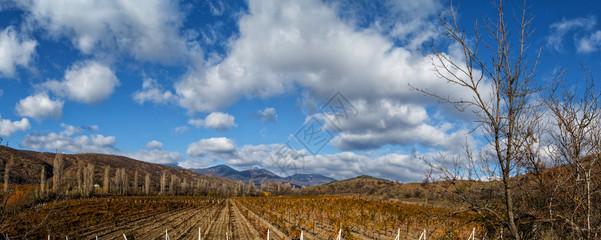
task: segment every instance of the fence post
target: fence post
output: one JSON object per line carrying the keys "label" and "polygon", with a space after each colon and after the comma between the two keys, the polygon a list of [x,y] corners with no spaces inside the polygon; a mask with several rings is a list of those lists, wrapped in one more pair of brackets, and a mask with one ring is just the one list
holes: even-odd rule
{"label": "fence post", "polygon": [[468,239],[469,240],[476,240],[475,235],[475,226],[472,230],[472,231]]}
{"label": "fence post", "polygon": [[427,233],[426,229],[423,229],[422,233],[420,235],[419,240],[427,240]]}

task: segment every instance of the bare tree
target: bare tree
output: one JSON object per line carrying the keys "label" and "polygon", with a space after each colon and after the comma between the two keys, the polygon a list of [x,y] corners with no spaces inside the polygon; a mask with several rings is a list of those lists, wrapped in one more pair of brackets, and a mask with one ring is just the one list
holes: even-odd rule
{"label": "bare tree", "polygon": [[[531,20],[527,16],[525,7],[523,7],[516,28],[512,30],[507,29],[504,1],[499,0],[497,7],[497,19],[491,28],[490,38],[483,38],[477,31],[472,38],[468,38],[463,30],[459,26],[454,10],[449,11],[449,20],[442,23],[446,35],[459,49],[461,53],[460,57],[451,56],[445,53],[437,53],[433,59],[434,68],[437,75],[451,85],[467,91],[468,97],[455,98],[434,93],[426,89],[414,88],[423,93],[453,104],[460,110],[467,110],[472,111],[476,119],[477,131],[482,132],[494,152],[489,155],[496,168],[495,175],[490,177],[500,179],[502,187],[503,208],[498,210],[485,206],[478,206],[477,212],[484,212],[495,217],[508,228],[512,238],[518,239],[522,238],[516,222],[516,215],[513,177],[519,173],[520,162],[526,147],[526,140],[534,137],[526,124],[536,124],[532,119],[535,106],[531,100],[533,92],[532,84],[538,55],[532,65],[527,61],[528,41]],[[485,46],[490,46],[490,52],[480,52],[480,44],[483,40]],[[517,33],[516,39],[510,39],[509,31]]]}
{"label": "bare tree", "polygon": [[134,172],[134,180],[132,192],[135,194],[139,193],[138,192],[138,172],[136,169]]}
{"label": "bare tree", "polygon": [[114,183],[115,187],[114,191],[118,194],[122,194],[124,195],[128,193],[128,180],[127,175],[124,168],[119,168],[115,170]]}
{"label": "bare tree", "polygon": [[84,196],[88,196],[92,194],[94,190],[94,181],[95,165],[91,163],[88,163],[84,170],[83,175],[83,194]]}
{"label": "bare tree", "polygon": [[8,161],[6,162],[4,172],[3,186],[3,190],[6,194],[9,190],[10,174],[10,172],[11,168],[14,163],[14,155],[11,154],[11,155]]}
{"label": "bare tree", "polygon": [[187,194],[187,189],[188,185],[187,180],[188,179],[184,178],[181,185],[181,192],[185,194],[186,192]]}
{"label": "bare tree", "polygon": [[63,157],[61,153],[57,153],[53,161],[53,175],[52,179],[53,187],[53,192],[58,194],[61,189],[63,174]]}
{"label": "bare tree", "polygon": [[149,195],[150,191],[150,185],[151,183],[150,174],[146,173],[145,177],[144,190],[145,195]]}
{"label": "bare tree", "polygon": [[76,170],[77,188],[77,192],[82,196],[84,191],[82,186],[83,185],[82,181],[82,168],[83,170],[82,162],[78,160],[76,162],[77,172]]}
{"label": "bare tree", "polygon": [[103,192],[106,194],[110,193],[110,165],[105,165],[104,169],[103,180]]}
{"label": "bare tree", "polygon": [[123,194],[129,194],[130,190],[129,185],[129,179],[125,168],[122,168],[122,172],[123,190]]}
{"label": "bare tree", "polygon": [[[571,211],[565,213],[557,209],[551,213],[568,224],[568,226],[579,233],[581,238],[594,239],[601,228],[599,214],[592,214],[595,207],[593,200],[594,194],[598,194],[600,185],[593,179],[595,173],[599,171],[598,161],[601,154],[601,109],[599,103],[601,95],[595,88],[591,76],[583,91],[579,94],[572,90],[559,91],[562,87],[558,84],[554,86],[546,103],[553,118],[554,127],[550,132],[552,139],[552,157],[559,165],[571,167],[571,175],[568,179],[566,191],[570,193],[570,202],[565,204],[570,206]],[[556,205],[551,202],[551,206]]]}
{"label": "bare tree", "polygon": [[159,193],[162,194],[166,193],[165,192],[166,182],[166,175],[167,175],[166,171],[163,171],[160,178],[160,189]]}
{"label": "bare tree", "polygon": [[170,194],[177,194],[176,187],[177,189],[178,178],[175,174],[171,174],[170,177],[169,190]]}
{"label": "bare tree", "polygon": [[44,166],[43,165],[41,169],[40,180],[40,195],[44,195],[46,191],[46,170]]}

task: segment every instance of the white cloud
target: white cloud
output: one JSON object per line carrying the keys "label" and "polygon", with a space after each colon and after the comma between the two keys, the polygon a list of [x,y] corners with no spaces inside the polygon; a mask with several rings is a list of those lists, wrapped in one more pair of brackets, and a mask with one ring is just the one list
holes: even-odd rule
{"label": "white cloud", "polygon": [[205,156],[209,154],[232,154],[235,150],[235,144],[231,139],[223,137],[217,137],[215,138],[208,138],[197,141],[190,144],[187,149],[187,155],[194,157],[200,157]]}
{"label": "white cloud", "polygon": [[563,41],[565,35],[572,31],[581,30],[589,30],[593,28],[596,24],[596,19],[593,15],[588,17],[583,17],[571,19],[564,19],[558,22],[551,24],[550,27],[551,32],[547,39],[547,45],[551,47],[557,51],[561,51],[563,47]]}
{"label": "white cloud", "polygon": [[360,175],[365,175],[411,182],[418,182],[424,179],[425,174],[429,168],[428,164],[415,156],[407,154],[391,153],[375,156],[366,155],[350,152],[343,152],[332,154],[322,154],[312,155],[302,148],[291,149],[282,144],[261,144],[259,145],[246,145],[239,149],[233,150],[234,154],[217,154],[209,152],[205,153],[201,159],[187,159],[179,162],[179,166],[186,168],[196,168],[205,167],[219,160],[229,165],[243,169],[255,167],[265,168],[283,176],[291,175],[297,173],[315,173],[339,179],[354,177]]}
{"label": "white cloud", "polygon": [[11,27],[8,27],[0,32],[0,74],[9,77],[13,77],[16,71],[16,66],[28,66],[35,51],[37,44],[35,40],[28,39],[20,35]]}
{"label": "white cloud", "polygon": [[332,113],[314,115],[324,122],[324,129],[338,133],[330,142],[335,146],[343,150],[374,149],[388,144],[404,146],[419,145],[431,148],[449,148],[454,147],[456,142],[464,140],[468,135],[466,131],[453,128],[452,124],[446,122],[438,123],[430,118],[425,107],[413,104],[404,104],[385,99],[370,102],[362,100],[352,102],[352,108],[357,112],[347,116],[341,115],[337,116]]}
{"label": "white cloud", "polygon": [[577,41],[577,51],[581,53],[590,53],[598,51],[601,46],[601,31],[597,31],[587,36],[582,38]]}
{"label": "white cloud", "polygon": [[277,121],[277,112],[274,108],[270,107],[269,107],[262,110],[259,110],[257,113],[261,120],[265,122]]}
{"label": "white cloud", "polygon": [[128,155],[129,157],[140,160],[153,163],[162,164],[169,164],[176,163],[181,160],[181,155],[177,152],[172,152],[166,151],[159,149],[150,149],[146,150],[141,150],[136,153]]}
{"label": "white cloud", "polygon": [[[377,148],[387,144],[419,144],[431,147],[445,147],[444,137],[455,139],[463,133],[459,129],[441,119],[432,122],[425,109],[436,104],[436,109],[446,114],[457,111],[450,106],[441,106],[435,99],[415,91],[411,86],[453,99],[459,99],[471,96],[467,89],[443,82],[433,71],[432,56],[415,49],[424,41],[435,36],[419,37],[422,31],[430,32],[431,28],[417,27],[396,32],[395,38],[405,38],[404,44],[399,44],[388,35],[382,34],[378,27],[357,28],[352,22],[342,20],[333,7],[316,0],[300,1],[269,0],[265,1],[250,1],[248,14],[239,17],[239,36],[231,41],[227,54],[223,59],[208,67],[191,71],[175,85],[181,106],[192,112],[212,111],[224,108],[242,98],[267,98],[280,95],[299,87],[311,97],[324,100],[339,92],[351,101],[363,101],[367,104],[361,113],[361,117],[352,121],[369,121],[359,127],[344,129],[333,143],[342,149]],[[422,13],[415,12],[420,4],[409,6],[402,5],[394,6],[398,12],[410,12],[416,16],[403,20],[418,19],[428,25],[429,18],[442,9],[437,1],[424,2],[426,11]],[[409,122],[417,114],[424,118],[415,123]],[[395,115],[394,111],[404,111],[405,116]],[[457,58],[450,49],[449,58]]]}
{"label": "white cloud", "polygon": [[30,20],[47,31],[51,36],[69,38],[74,46],[84,53],[100,55],[110,53],[122,52],[138,60],[142,60],[163,63],[175,63],[187,59],[192,55],[198,55],[200,51],[193,42],[187,40],[181,32],[182,22],[183,17],[176,2],[164,0],[132,1],[109,0],[103,1],[91,1],[65,0],[58,4],[52,0],[21,1],[21,7],[28,12],[27,16]]}
{"label": "white cloud", "polygon": [[191,119],[188,123],[193,126],[198,127],[202,127],[219,130],[226,130],[236,126],[235,119],[232,115],[226,113],[220,112],[212,112],[203,119]]}
{"label": "white cloud", "polygon": [[354,27],[340,20],[333,9],[316,0],[309,1],[249,1],[249,14],[241,17],[239,21],[240,36],[231,42],[228,54],[223,60],[207,68],[189,72],[175,87],[180,100],[180,105],[191,111],[211,111],[223,108],[233,103],[243,96],[250,97],[269,97],[282,94],[296,85],[309,90],[317,96],[325,98],[337,92],[343,92],[349,99],[364,98],[374,99],[385,98],[394,98],[400,101],[409,102],[432,100],[413,91],[408,84],[445,95],[456,96],[463,96],[465,91],[446,84],[442,84],[432,70],[431,56],[424,55],[417,51],[395,45],[389,38],[372,29],[358,30]]}
{"label": "white cloud", "polygon": [[54,100],[49,97],[46,93],[39,93],[22,99],[18,102],[16,106],[16,110],[17,114],[21,116],[34,118],[39,119],[51,117],[59,117],[62,113],[63,105],[63,101],[59,100]]}
{"label": "white cloud", "polygon": [[42,88],[49,90],[60,96],[66,96],[71,99],[76,101],[90,104],[99,102],[109,97],[113,92],[115,88],[119,85],[119,81],[111,69],[107,66],[101,63],[94,61],[86,61],[82,62],[76,63],[65,72],[64,81],[58,81],[54,80],[43,83]]}
{"label": "white cloud", "polygon": [[163,145],[162,142],[156,140],[152,140],[150,141],[146,144],[146,148],[151,149],[162,149]]}
{"label": "white cloud", "polygon": [[146,145],[146,149],[143,149],[133,154],[128,155],[135,159],[153,163],[162,164],[169,164],[176,163],[181,160],[180,154],[177,152],[171,152],[163,150],[163,144],[156,140],[150,140]]}
{"label": "white cloud", "polygon": [[156,80],[149,78],[143,80],[142,90],[137,91],[133,94],[133,98],[137,103],[142,104],[146,102],[152,102],[157,104],[164,103],[168,103],[176,100],[176,97],[171,91],[163,90],[163,88]]}
{"label": "white cloud", "polygon": [[115,143],[116,145],[116,137],[112,136],[106,136],[99,134],[84,134],[85,128],[72,126],[73,125],[62,124],[63,131],[59,132],[39,133],[29,134],[21,141],[21,146],[38,150],[61,151],[79,153],[83,152],[98,153],[116,153]]}
{"label": "white cloud", "polygon": [[186,132],[190,129],[189,128],[188,126],[179,126],[175,128],[174,127],[174,132],[178,134],[181,134]]}
{"label": "white cloud", "polygon": [[0,118],[0,136],[5,137],[7,137],[18,131],[25,131],[29,129],[30,128],[30,124],[28,119],[26,118],[22,118],[21,120],[17,121],[13,121],[6,119],[4,119]]}

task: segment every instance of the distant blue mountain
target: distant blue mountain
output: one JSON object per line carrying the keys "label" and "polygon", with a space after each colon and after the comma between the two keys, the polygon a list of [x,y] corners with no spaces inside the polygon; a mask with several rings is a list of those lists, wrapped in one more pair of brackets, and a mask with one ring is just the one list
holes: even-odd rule
{"label": "distant blue mountain", "polygon": [[282,183],[287,182],[297,186],[313,186],[327,183],[335,181],[335,179],[318,174],[296,174],[286,177],[282,177],[266,169],[259,168],[255,168],[239,171],[227,165],[222,164],[206,168],[198,169],[191,169],[200,174],[213,176],[217,176],[245,182],[252,181],[256,184],[260,184],[265,181],[270,182],[280,182]]}

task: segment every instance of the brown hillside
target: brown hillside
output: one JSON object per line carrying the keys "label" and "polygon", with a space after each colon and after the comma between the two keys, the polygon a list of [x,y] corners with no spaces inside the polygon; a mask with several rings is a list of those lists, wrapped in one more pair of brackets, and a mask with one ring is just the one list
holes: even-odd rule
{"label": "brown hillside", "polygon": [[[152,185],[157,186],[162,172],[175,175],[180,179],[187,179],[190,181],[200,179],[207,182],[211,187],[233,187],[236,183],[230,180],[218,177],[202,175],[183,168],[167,166],[145,162],[122,156],[104,154],[87,153],[83,154],[63,154],[66,181],[75,181],[78,160],[84,164],[91,163],[95,165],[95,172],[94,183],[101,184],[104,168],[108,164],[111,168],[111,177],[117,168],[124,168],[132,181],[135,170],[139,172],[140,183],[146,173],[150,174]],[[51,153],[19,150],[3,146],[0,146],[0,173],[3,177],[5,166],[11,157],[15,159],[10,171],[10,184],[35,184],[40,182],[40,177],[41,169],[45,167],[46,177],[51,178],[53,169],[52,163],[56,153]]]}

